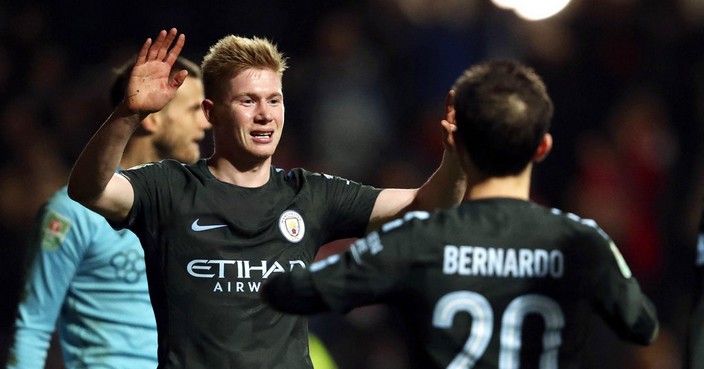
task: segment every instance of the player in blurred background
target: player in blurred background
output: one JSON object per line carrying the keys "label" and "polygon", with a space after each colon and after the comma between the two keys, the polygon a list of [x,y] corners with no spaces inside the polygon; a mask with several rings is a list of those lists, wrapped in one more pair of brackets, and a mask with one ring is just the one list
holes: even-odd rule
{"label": "player in blurred background", "polygon": [[[84,207],[67,196],[67,188],[63,187],[52,196],[41,210],[31,246],[37,253],[27,274],[27,281],[16,319],[16,330],[7,367],[21,369],[44,368],[51,337],[57,325],[64,363],[67,368],[94,368],[99,367],[145,369],[154,369],[157,365],[157,331],[145,273],[144,252],[136,235],[128,230],[115,231],[102,216]],[[189,74],[173,99],[159,111],[144,117],[126,146],[119,167],[125,169],[149,162],[170,158],[185,163],[195,162],[201,156],[199,143],[205,136],[205,131],[211,127],[202,112],[203,88],[198,65],[185,58],[178,58],[175,62],[176,70],[187,70]],[[130,61],[118,70],[111,92],[111,101],[114,107],[122,101],[134,61]]]}

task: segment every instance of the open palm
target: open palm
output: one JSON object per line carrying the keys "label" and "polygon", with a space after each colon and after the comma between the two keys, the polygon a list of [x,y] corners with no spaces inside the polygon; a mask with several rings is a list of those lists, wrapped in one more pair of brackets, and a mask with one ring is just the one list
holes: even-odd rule
{"label": "open palm", "polygon": [[125,103],[128,109],[132,111],[146,114],[161,110],[175,95],[178,88],[184,81],[187,75],[185,70],[180,71],[170,78],[171,70],[181,51],[185,42],[185,35],[177,35],[177,30],[173,28],[168,31],[162,30],[153,43],[151,38],[147,39],[141,49],[134,66],[127,86]]}

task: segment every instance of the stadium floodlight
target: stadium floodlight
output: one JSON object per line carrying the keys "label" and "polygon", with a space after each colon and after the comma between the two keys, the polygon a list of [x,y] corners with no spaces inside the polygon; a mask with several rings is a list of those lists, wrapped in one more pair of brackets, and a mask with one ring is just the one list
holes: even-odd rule
{"label": "stadium floodlight", "polygon": [[522,0],[492,0],[492,3],[500,8],[505,9],[515,9],[521,1]]}
{"label": "stadium floodlight", "polygon": [[542,0],[538,1],[518,0],[492,0],[493,3],[500,8],[513,10],[518,16],[526,20],[533,21],[542,20],[553,16],[560,12],[569,4],[571,0]]}

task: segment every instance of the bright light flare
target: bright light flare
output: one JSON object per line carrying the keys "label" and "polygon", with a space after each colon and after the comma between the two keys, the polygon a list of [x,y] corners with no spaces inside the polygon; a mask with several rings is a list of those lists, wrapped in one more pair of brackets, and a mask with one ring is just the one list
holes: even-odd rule
{"label": "bright light flare", "polygon": [[561,11],[569,4],[571,0],[542,0],[538,1],[522,0],[491,0],[497,6],[504,9],[511,9],[521,18],[531,21],[536,21],[545,19],[553,16]]}

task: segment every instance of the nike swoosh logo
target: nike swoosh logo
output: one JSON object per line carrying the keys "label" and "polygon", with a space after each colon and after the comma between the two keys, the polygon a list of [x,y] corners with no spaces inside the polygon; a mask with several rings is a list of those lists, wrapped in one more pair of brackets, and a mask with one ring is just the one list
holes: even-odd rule
{"label": "nike swoosh logo", "polygon": [[197,219],[192,223],[191,228],[192,230],[197,232],[220,228],[225,227],[227,227],[227,225],[199,225],[198,223],[199,219]]}

